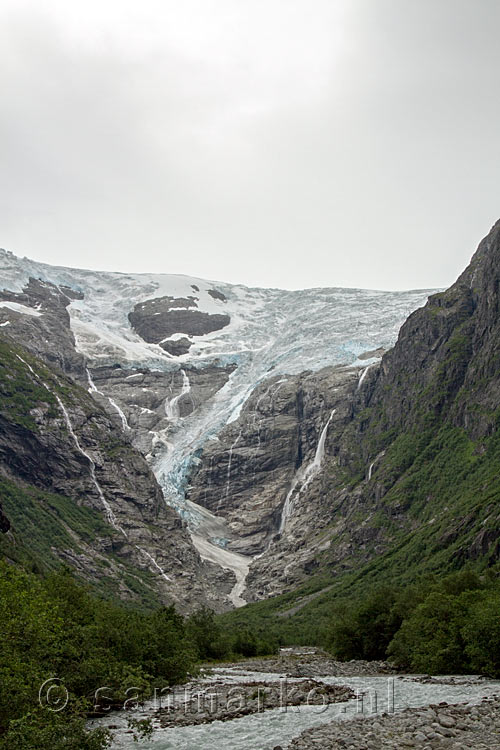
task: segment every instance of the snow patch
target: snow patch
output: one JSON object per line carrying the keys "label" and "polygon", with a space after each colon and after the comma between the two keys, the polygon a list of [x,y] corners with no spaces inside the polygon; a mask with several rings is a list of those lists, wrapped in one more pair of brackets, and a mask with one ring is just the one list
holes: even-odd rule
{"label": "snow patch", "polygon": [[28,306],[19,303],[8,301],[0,301],[0,307],[4,307],[16,312],[34,317],[39,317],[43,314],[40,311]]}

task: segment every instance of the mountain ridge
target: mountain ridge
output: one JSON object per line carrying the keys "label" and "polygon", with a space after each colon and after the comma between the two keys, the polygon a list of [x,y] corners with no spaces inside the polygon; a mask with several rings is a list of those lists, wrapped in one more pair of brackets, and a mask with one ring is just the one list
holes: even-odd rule
{"label": "mountain ridge", "polygon": [[[426,305],[413,313],[402,327],[396,345],[368,370],[352,394],[351,413],[341,433],[328,432],[325,468],[316,492],[307,498],[316,523],[323,513],[325,549],[314,552],[306,562],[314,565],[309,574],[298,565],[293,571],[293,550],[279,547],[254,563],[249,572],[249,587],[261,587],[260,598],[280,594],[278,580],[288,566],[288,594],[273,597],[229,616],[230,623],[241,623],[243,616],[285,636],[317,641],[336,600],[360,600],[377,587],[407,585],[429,575],[439,577],[468,566],[485,576],[497,577],[500,569],[500,286],[500,222],[496,223],[479,247],[466,270],[449,289],[430,297]],[[295,521],[304,541],[304,529],[308,522]],[[291,605],[302,598],[306,604],[296,611]],[[311,592],[317,593],[313,601],[306,601]]]}
{"label": "mountain ridge", "polygon": [[[160,484],[167,506],[151,474],[157,506],[172,507],[173,529],[190,562],[185,572],[200,583],[195,596],[220,608],[269,597],[303,586],[317,577],[338,581],[369,565],[382,565],[392,553],[398,571],[406,558],[415,567],[421,554],[427,567],[451,566],[452,559],[496,565],[500,522],[493,504],[498,493],[489,467],[496,466],[499,389],[499,305],[500,221],[481,243],[469,266],[448,290],[432,294],[425,305],[409,315],[391,346],[402,311],[425,294],[356,293],[346,290],[278,294],[269,290],[250,290],[183,277],[174,288],[149,276],[120,275],[122,286],[114,288],[115,275],[87,272],[78,280],[71,269],[54,269],[52,279],[25,278],[30,262],[16,270],[17,258],[6,255],[12,289],[0,292],[0,324],[3,336],[24,344],[52,368],[66,371],[81,390],[81,403],[94,403],[107,420],[105,428],[134,459],[143,453]],[[94,460],[99,448],[83,431],[89,488],[103,467]],[[154,545],[147,549],[150,568],[161,576]],[[8,452],[12,439],[5,444],[5,466],[17,463]],[[182,343],[178,356],[161,346]],[[175,558],[175,542],[165,561]]]}
{"label": "mountain ridge", "polygon": [[[0,294],[0,328],[50,366],[68,373],[103,408],[123,440],[147,458],[168,502],[188,525],[191,537],[207,566],[216,566],[219,590],[242,604],[239,594],[231,594],[231,587],[241,589],[242,559],[244,529],[230,528],[230,519],[189,500],[189,483],[206,447],[217,442],[220,431],[238,420],[252,394],[268,388],[269,379],[282,372],[284,379],[300,378],[304,368],[352,367],[353,377],[392,343],[407,312],[427,296],[426,292],[389,293],[326,289],[296,293],[235,287],[182,276],[118,275],[49,267],[4,253],[0,254],[0,275],[5,289]],[[323,429],[319,412],[305,434],[304,453],[314,450],[315,434]],[[328,327],[334,334],[324,337]]]}

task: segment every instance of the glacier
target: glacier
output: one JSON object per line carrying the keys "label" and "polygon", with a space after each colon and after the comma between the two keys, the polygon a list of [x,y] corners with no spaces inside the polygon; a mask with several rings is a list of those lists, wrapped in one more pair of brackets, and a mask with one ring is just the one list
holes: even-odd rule
{"label": "glacier", "polygon": [[[194,542],[202,556],[234,570],[237,577],[237,590],[232,597],[234,602],[241,603],[242,577],[247,562],[224,548],[227,536],[225,520],[184,498],[191,469],[198,460],[206,441],[214,439],[224,426],[237,419],[246,401],[254,389],[271,377],[292,375],[308,370],[316,371],[326,366],[343,365],[359,368],[358,389],[362,387],[371,366],[378,361],[377,351],[394,345],[400,327],[411,312],[423,305],[433,290],[390,291],[334,288],[322,288],[298,290],[262,289],[180,275],[115,273],[52,266],[16,256],[0,249],[0,283],[6,291],[21,292],[31,277],[75,291],[81,299],[71,299],[68,309],[77,350],[84,355],[88,368],[118,365],[125,369],[144,368],[171,376],[173,372],[182,371],[182,391],[165,402],[165,413],[170,422],[167,441],[164,435],[153,435],[155,447],[147,458],[163,490],[166,502],[175,508],[188,524]],[[204,335],[188,336],[191,346],[188,353],[173,357],[158,344],[147,343],[131,327],[128,316],[136,304],[167,295],[176,298],[195,297],[199,310],[210,314],[225,313],[231,317],[228,326]],[[179,399],[190,390],[189,371],[228,365],[235,367],[224,386],[187,416],[180,416]],[[127,430],[126,417],[119,405],[107,397]],[[98,391],[87,369],[89,391]],[[38,315],[38,310],[27,308],[27,314]]]}

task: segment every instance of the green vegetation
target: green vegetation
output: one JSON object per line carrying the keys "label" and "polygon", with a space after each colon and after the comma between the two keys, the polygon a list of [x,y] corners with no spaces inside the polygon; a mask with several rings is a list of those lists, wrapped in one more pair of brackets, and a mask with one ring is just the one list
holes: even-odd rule
{"label": "green vegetation", "polygon": [[[207,608],[184,619],[172,606],[161,606],[153,575],[114,553],[110,543],[113,531],[97,510],[76,504],[75,500],[33,485],[44,468],[35,461],[29,471],[19,473],[30,481],[0,476],[0,504],[11,525],[10,532],[0,535],[0,750],[99,750],[109,745],[109,733],[101,730],[89,733],[85,729],[85,716],[90,712],[123,705],[127,699],[140,700],[150,696],[155,687],[164,688],[185,681],[200,661],[240,658],[245,655],[268,652],[275,646],[268,640],[259,639],[247,629],[226,632]],[[0,419],[20,441],[38,445],[39,414],[43,414],[44,429],[67,433],[55,393],[69,406],[84,410],[93,428],[92,418],[98,409],[86,392],[61,373],[56,375],[46,365],[16,345],[0,339]],[[91,559],[95,574],[88,586],[78,582],[61,561],[83,556]],[[121,458],[129,448],[111,433],[101,447],[111,459]],[[52,706],[40,705],[39,690],[47,680],[55,680],[50,693]],[[148,736],[150,726],[132,720],[134,734]],[[117,602],[126,584],[131,599],[127,606]],[[50,710],[67,696],[68,703],[61,712]],[[6,460],[10,472],[16,475],[15,450],[12,465]],[[95,691],[106,685],[106,689],[96,700]]]}
{"label": "green vegetation", "polygon": [[500,643],[500,624],[498,616],[500,601],[500,584],[488,576],[481,578],[468,570],[445,577],[440,581],[429,579],[404,590],[386,588],[374,590],[361,602],[339,602],[332,613],[332,620],[325,634],[325,643],[335,656],[342,659],[361,658],[370,659],[390,657],[395,664],[406,671],[434,673],[481,673],[494,678],[500,677],[499,647]]}
{"label": "green vegetation", "polygon": [[[44,404],[48,407],[51,416],[55,416],[57,412],[56,399],[30,372],[26,362],[34,360],[23,350],[0,339],[0,415],[12,422],[33,431],[37,431],[37,425],[30,412],[37,404]],[[48,369],[45,374],[51,377]]]}
{"label": "green vegetation", "polygon": [[[420,370],[405,362],[364,410],[356,416],[343,435],[345,461],[325,473],[325,493],[343,487],[357,490],[357,507],[350,517],[348,503],[338,510],[353,527],[368,530],[358,550],[352,542],[356,535],[334,531],[334,524],[321,530],[325,544],[318,560],[320,572],[292,592],[218,616],[205,608],[184,619],[173,607],[160,607],[148,572],[135,569],[111,553],[94,564],[102,571],[98,598],[60,566],[60,553],[69,550],[77,554],[112,532],[98,514],[64,497],[0,478],[0,500],[15,534],[0,536],[0,551],[10,562],[0,565],[0,749],[98,750],[109,744],[106,732],[85,733],[83,717],[95,705],[95,688],[109,686],[98,707],[124,703],[132,685],[139,700],[156,688],[184,681],[200,661],[217,661],[273,653],[279,645],[307,644],[324,646],[339,659],[391,659],[403,670],[422,672],[479,672],[500,679],[500,434],[500,408],[495,413],[495,391],[487,392],[498,373],[498,354],[483,362],[474,350],[477,345],[470,309],[458,288],[435,296],[425,315],[427,332],[416,343],[427,347],[429,337],[438,344]],[[90,418],[97,408],[86,392],[16,347],[0,342],[0,419],[16,426],[13,432],[35,440],[39,410],[56,419],[48,424],[57,431],[66,430],[53,393],[84,410],[108,459],[118,459],[126,449],[115,435],[104,439]],[[57,714],[38,704],[39,685],[51,678],[59,678],[69,693],[68,708]],[[135,597],[134,608],[112,603],[120,580]],[[338,561],[336,546],[351,543],[352,556]],[[372,480],[366,481],[367,457],[377,457]],[[20,357],[37,370],[38,379]]]}
{"label": "green vegetation", "polygon": [[104,521],[101,514],[91,509],[77,505],[75,501],[63,496],[47,492],[27,484],[17,484],[0,476],[0,500],[4,511],[13,526],[15,537],[13,542],[11,535],[0,535],[0,552],[10,559],[22,564],[28,569],[47,572],[59,568],[61,564],[53,551],[66,549],[79,550],[76,537],[89,544],[99,537],[110,537],[112,530]]}
{"label": "green vegetation", "polygon": [[[293,591],[222,615],[221,620],[227,627],[248,626],[255,633],[274,638],[283,646],[301,644],[332,645],[328,635],[333,620],[338,618],[342,607],[346,613],[341,626],[349,630],[349,620],[357,608],[371,610],[405,590],[411,591],[427,580],[440,580],[467,566],[478,575],[495,577],[499,571],[500,500],[500,436],[498,429],[479,441],[472,441],[463,430],[447,422],[437,430],[403,433],[391,443],[376,469],[375,481],[387,489],[377,505],[377,511],[369,523],[386,534],[386,553],[373,554],[371,561],[359,563],[355,549],[350,565],[337,574],[326,550],[321,559],[321,572]],[[383,654],[402,622],[402,614],[394,620],[396,609],[389,614],[383,607],[378,622],[370,637],[383,645]],[[337,653],[339,658],[373,657],[374,650],[354,636],[351,647],[347,648],[347,641]],[[494,611],[494,592],[477,594],[486,597],[482,614],[471,606],[466,612],[470,622],[484,622],[486,611]],[[468,666],[464,660],[462,667],[478,671],[478,658]],[[494,658],[492,650],[490,657],[482,655],[484,665]],[[467,648],[472,653],[473,646],[469,637]],[[459,628],[464,628],[467,620],[462,620]],[[339,539],[333,536],[333,546]]]}
{"label": "green vegetation", "polygon": [[137,568],[132,562],[109,551],[102,555],[97,554],[97,549],[102,546],[102,540],[109,540],[113,531],[97,510],[77,505],[75,501],[65,496],[47,492],[26,483],[17,483],[0,477],[0,502],[4,512],[12,525],[11,534],[0,534],[0,555],[30,571],[43,574],[62,569],[61,558],[70,555],[91,557],[96,573],[95,579],[88,582],[98,596],[111,600],[119,600],[122,583],[126,583],[134,605],[150,612],[161,605],[153,575],[147,570]]}
{"label": "green vegetation", "polygon": [[[185,619],[170,605],[146,614],[96,598],[64,568],[43,578],[0,561],[0,750],[98,750],[108,745],[108,733],[101,730],[89,733],[84,730],[85,712],[123,705],[126,700],[141,700],[150,697],[155,687],[162,689],[183,682],[196,671],[199,660],[236,658],[270,649],[270,642],[262,643],[248,632],[224,632],[211,611],[204,609]],[[49,695],[51,706],[40,705],[39,690],[47,680],[57,680]],[[51,711],[67,699],[69,704],[59,712]],[[95,690],[105,686],[105,690],[96,697]]]}

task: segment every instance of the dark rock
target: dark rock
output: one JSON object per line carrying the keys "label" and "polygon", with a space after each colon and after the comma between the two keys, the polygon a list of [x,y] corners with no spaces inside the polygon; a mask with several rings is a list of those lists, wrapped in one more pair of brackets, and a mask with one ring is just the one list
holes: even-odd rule
{"label": "dark rock", "polygon": [[209,314],[192,308],[197,307],[195,298],[191,297],[187,299],[175,299],[168,296],[153,299],[137,304],[128,317],[133,328],[147,343],[159,343],[176,333],[183,333],[190,336],[199,336],[221,329],[230,323],[230,315],[222,314]]}
{"label": "dark rock", "polygon": [[0,504],[0,532],[4,533],[8,532],[11,526],[9,519],[6,517],[2,510],[2,506]]}
{"label": "dark rock", "polygon": [[[172,425],[168,416],[166,406],[169,401],[178,396],[176,407],[177,416],[181,418],[188,416],[224,386],[235,367],[210,365],[203,368],[187,368],[168,371],[150,370],[132,370],[123,368],[103,367],[92,369],[91,376],[98,391],[92,394],[95,399],[106,411],[118,427],[122,424],[115,407],[110,402],[110,397],[118,404],[126,417],[129,429],[127,433],[133,445],[145,455],[150,455],[165,448],[165,441],[169,440],[169,430]],[[183,371],[188,375],[190,385],[188,393],[181,395],[183,386]]]}
{"label": "dark rock", "polygon": [[[51,545],[53,555],[69,564],[89,583],[98,586],[103,577],[110,581],[123,599],[138,602],[154,598],[158,603],[173,604],[185,611],[197,608],[201,603],[219,610],[229,606],[224,591],[231,587],[232,579],[202,562],[176,512],[166,504],[160,488],[144,457],[134,448],[90,394],[59,371],[55,372],[18,347],[9,351],[9,344],[3,342],[4,371],[11,361],[16,363],[16,385],[24,395],[25,413],[18,417],[9,407],[10,377],[0,379],[0,474],[29,494],[33,488],[70,499],[77,505],[86,507],[101,518],[101,528],[108,526],[106,533],[97,530],[91,540],[77,525],[70,531],[75,544],[71,549],[56,538]],[[69,430],[62,404],[78,442]],[[42,501],[39,510],[42,525],[45,511]],[[0,524],[6,531],[8,522],[2,514]],[[29,363],[18,365],[20,353]],[[18,538],[17,544],[29,544],[29,540]],[[62,519],[71,529],[71,517]],[[110,368],[115,377],[122,373]]]}
{"label": "dark rock", "polygon": [[208,293],[212,298],[223,302],[227,302],[227,298],[226,297],[223,293],[218,290],[214,289],[210,289],[209,288]]}
{"label": "dark rock", "polygon": [[70,302],[66,286],[64,291],[57,285],[31,278],[21,294],[4,290],[0,292],[0,300],[15,302],[34,309],[41,315],[33,316],[0,307],[0,323],[9,320],[8,335],[53,367],[54,365],[77,379],[83,379],[85,366],[83,356],[76,351],[74,336],[70,326],[70,319],[67,308]]}
{"label": "dark rock", "polygon": [[[348,399],[357,384],[357,372],[343,368],[326,368],[318,373],[306,373],[296,376],[276,376],[256,388],[242,410],[240,418],[219,432],[217,441],[207,443],[198,465],[190,478],[189,499],[225,518],[236,539],[230,542],[229,547],[245,554],[264,553],[258,571],[264,572],[259,585],[265,585],[268,578],[274,587],[283,582],[284,573],[281,559],[274,564],[278,551],[288,544],[293,546],[298,567],[310,573],[315,568],[314,553],[301,544],[314,529],[318,529],[329,519],[325,510],[318,512],[318,505],[309,501],[306,510],[300,514],[300,524],[294,527],[293,538],[282,537],[278,544],[268,545],[278,533],[282,509],[297,472],[313,461],[321,434],[330,416],[332,420],[328,432],[328,445],[335,444],[335,435],[350,417]],[[249,582],[255,580],[251,572]]]}
{"label": "dark rock", "polygon": [[[259,554],[249,569],[245,599],[259,599],[291,589],[322,567],[333,573],[353,570],[390,549],[398,533],[411,534],[430,522],[428,516],[411,513],[411,492],[386,500],[394,485],[403,477],[408,465],[393,466],[389,449],[398,436],[421,434],[432,423],[431,439],[443,425],[452,425],[476,442],[478,455],[485,453],[481,442],[497,431],[500,382],[498,374],[498,343],[500,339],[500,221],[479,247],[469,267],[449,290],[430,297],[428,303],[408,318],[393,349],[385,353],[380,364],[371,365],[360,382],[360,371],[327,368],[319,373],[272,378],[255,389],[236,420],[220,432],[217,439],[206,446],[190,479],[189,498],[224,517],[235,537],[228,546],[249,555]],[[463,539],[456,560],[482,558],[492,565],[500,556],[500,528],[492,503],[464,515],[451,506],[439,511],[448,515],[433,535],[434,549],[446,549]],[[302,469],[312,463],[322,430],[332,409],[336,409],[327,433],[321,472],[292,495],[292,512],[284,528],[278,533],[284,503]],[[383,350],[375,349],[364,354],[367,359],[381,355]],[[436,500],[431,495],[421,501],[429,509]]]}
{"label": "dark rock", "polygon": [[84,293],[78,290],[76,290],[62,284],[60,287],[61,290],[68,298],[76,300],[84,300]]}
{"label": "dark rock", "polygon": [[184,337],[179,339],[163,341],[160,345],[162,349],[163,349],[173,356],[181,356],[187,354],[193,342],[191,342],[188,338]]}
{"label": "dark rock", "polygon": [[372,350],[367,351],[357,356],[359,360],[365,360],[377,357],[382,357],[387,351],[382,347]]}

